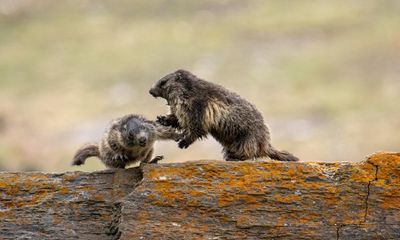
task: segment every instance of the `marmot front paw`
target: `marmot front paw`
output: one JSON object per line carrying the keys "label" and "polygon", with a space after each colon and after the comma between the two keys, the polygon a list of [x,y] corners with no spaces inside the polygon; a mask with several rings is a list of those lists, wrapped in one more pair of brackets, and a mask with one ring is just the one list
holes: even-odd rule
{"label": "marmot front paw", "polygon": [[168,120],[167,116],[157,116],[157,118],[156,122],[163,126],[171,126],[171,124]]}
{"label": "marmot front paw", "polygon": [[84,160],[80,159],[74,159],[74,162],[73,160],[72,165],[74,165],[79,166],[84,164]]}
{"label": "marmot front paw", "polygon": [[179,148],[184,149],[188,148],[190,144],[185,140],[180,140],[178,144]]}
{"label": "marmot front paw", "polygon": [[157,164],[158,162],[159,161],[165,158],[163,157],[165,156],[160,155],[162,156],[157,156],[152,159],[149,163],[150,164]]}

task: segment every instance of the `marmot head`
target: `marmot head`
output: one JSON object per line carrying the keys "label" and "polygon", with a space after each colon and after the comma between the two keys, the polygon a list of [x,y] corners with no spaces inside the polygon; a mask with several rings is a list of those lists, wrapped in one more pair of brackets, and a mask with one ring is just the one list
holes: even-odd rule
{"label": "marmot head", "polygon": [[174,99],[179,98],[186,98],[190,97],[193,93],[193,85],[197,78],[192,74],[188,71],[184,70],[178,70],[165,76],[156,82],[154,86],[150,89],[149,93],[154,97],[160,97],[166,99],[168,102]]}
{"label": "marmot head", "polygon": [[140,117],[135,115],[129,115],[122,118],[118,127],[118,131],[120,134],[120,140],[122,145],[126,148],[130,148],[138,146],[143,147],[149,146],[153,144],[156,138],[154,125],[148,123]]}

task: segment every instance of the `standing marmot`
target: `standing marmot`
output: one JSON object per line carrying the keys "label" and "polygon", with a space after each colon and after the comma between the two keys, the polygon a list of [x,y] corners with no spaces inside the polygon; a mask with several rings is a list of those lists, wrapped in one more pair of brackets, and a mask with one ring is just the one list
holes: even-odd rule
{"label": "standing marmot", "polygon": [[75,154],[72,165],[83,165],[88,157],[98,157],[108,168],[125,168],[125,166],[136,162],[147,163],[155,163],[163,158],[162,156],[158,156],[151,160],[153,152],[153,147],[156,140],[163,139],[172,139],[177,140],[181,138],[181,134],[178,133],[176,129],[160,125],[148,120],[141,116],[132,114],[113,120],[108,128],[99,144],[87,144],[80,148]]}
{"label": "standing marmot", "polygon": [[157,121],[164,126],[171,126],[179,128],[183,130],[183,137],[179,143],[179,148],[186,148],[196,140],[206,137],[209,132],[223,147],[224,159],[230,161],[235,161],[258,158],[267,156],[273,159],[281,161],[298,161],[298,158],[285,151],[280,151],[272,147],[270,140],[270,135],[268,127],[265,124],[262,116],[255,106],[235,93],[228,90],[221,86],[198,78],[189,72],[184,70],[178,70],[160,79],[150,90],[150,94],[156,97],[160,97],[166,99],[170,108],[171,114],[164,116],[159,116]]}

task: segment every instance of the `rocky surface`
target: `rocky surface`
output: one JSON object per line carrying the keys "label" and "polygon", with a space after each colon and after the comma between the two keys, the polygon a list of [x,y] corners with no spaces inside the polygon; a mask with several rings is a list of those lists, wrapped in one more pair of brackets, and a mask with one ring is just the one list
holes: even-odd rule
{"label": "rocky surface", "polygon": [[0,239],[155,239],[376,239],[400,239],[400,153],[378,153],[359,163],[285,163],[272,161],[258,162],[238,162],[204,161],[170,164],[148,165],[142,169],[134,168],[125,170],[96,172],[92,173],[74,172],[59,174],[29,173],[0,173]]}
{"label": "rocky surface", "polygon": [[30,173],[0,173],[0,239],[104,239],[111,239],[117,233],[118,213],[121,208],[120,200],[132,192],[142,177],[140,169],[126,169],[128,170],[108,171],[91,173],[73,172],[58,174]]}

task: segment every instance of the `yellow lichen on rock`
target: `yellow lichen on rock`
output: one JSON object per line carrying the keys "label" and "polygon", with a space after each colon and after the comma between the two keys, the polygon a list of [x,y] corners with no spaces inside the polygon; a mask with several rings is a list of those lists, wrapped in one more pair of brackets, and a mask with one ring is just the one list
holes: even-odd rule
{"label": "yellow lichen on rock", "polygon": [[34,239],[45,239],[49,238],[62,239],[80,238],[87,239],[152,239],[400,239],[400,153],[376,153],[359,163],[315,163],[263,161],[228,162],[222,161],[201,161],[169,164],[147,165],[142,169],[110,170],[92,173],[75,172],[56,174],[30,173],[0,173],[0,239],[13,239],[24,235]]}
{"label": "yellow lichen on rock", "polygon": [[[241,162],[202,161],[174,164],[165,164],[145,167],[142,184],[135,190],[135,196],[130,195],[129,200],[135,203],[136,208],[128,209],[134,213],[138,213],[152,209],[148,219],[152,224],[143,228],[137,227],[135,232],[128,231],[126,235],[122,234],[122,239],[143,236],[141,232],[151,232],[154,238],[172,234],[176,229],[170,226],[170,219],[185,215],[184,219],[179,220],[176,224],[185,229],[191,229],[189,223],[201,226],[208,225],[208,233],[199,234],[205,238],[211,236],[223,236],[230,239],[239,239],[266,236],[271,238],[298,239],[300,235],[309,238],[331,239],[349,234],[348,229],[353,229],[359,236],[364,228],[364,236],[400,236],[398,231],[379,232],[371,224],[379,225],[386,224],[382,216],[386,214],[393,222],[394,226],[400,225],[396,213],[400,216],[398,189],[388,185],[388,183],[399,183],[399,154],[380,153],[371,156],[367,160],[357,163],[291,163],[270,161],[260,162]],[[183,236],[198,236],[198,233],[187,230]],[[381,192],[376,197],[374,191],[378,187],[378,183]],[[130,224],[141,226],[139,222],[132,220]],[[375,179],[381,166],[377,176],[383,176],[385,180]]]}

